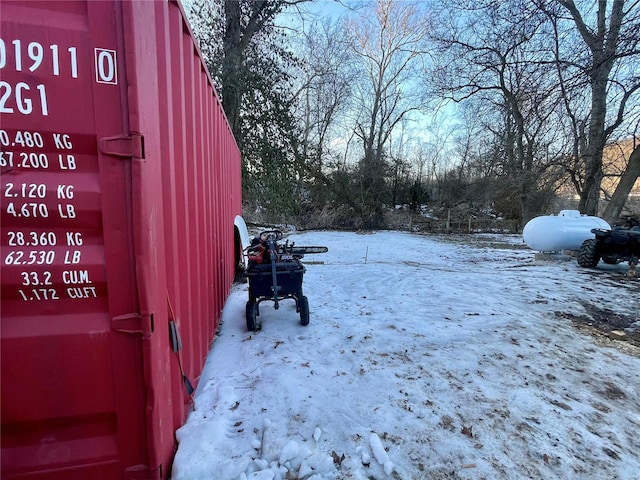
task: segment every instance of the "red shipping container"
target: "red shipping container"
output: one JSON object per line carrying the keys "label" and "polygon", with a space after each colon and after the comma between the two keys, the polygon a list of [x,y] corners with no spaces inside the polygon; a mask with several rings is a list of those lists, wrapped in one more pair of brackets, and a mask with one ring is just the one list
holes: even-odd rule
{"label": "red shipping container", "polygon": [[196,386],[241,256],[241,238],[247,238],[241,215],[241,168],[239,151],[178,1],[3,1],[0,5],[0,161],[2,185],[1,242],[1,474],[3,479],[168,479],[175,443],[175,430],[183,423],[190,404],[189,389]]}

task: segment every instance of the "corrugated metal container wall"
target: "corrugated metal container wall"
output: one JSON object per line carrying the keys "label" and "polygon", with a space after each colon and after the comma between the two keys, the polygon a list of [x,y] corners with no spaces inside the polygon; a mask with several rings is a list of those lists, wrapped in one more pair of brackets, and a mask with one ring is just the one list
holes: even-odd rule
{"label": "corrugated metal container wall", "polygon": [[168,479],[177,430],[184,420],[189,404],[188,386],[196,386],[236,269],[235,217],[241,213],[240,155],[179,3],[172,1],[1,1],[0,68],[0,162],[2,177],[2,303],[1,307],[2,479]]}

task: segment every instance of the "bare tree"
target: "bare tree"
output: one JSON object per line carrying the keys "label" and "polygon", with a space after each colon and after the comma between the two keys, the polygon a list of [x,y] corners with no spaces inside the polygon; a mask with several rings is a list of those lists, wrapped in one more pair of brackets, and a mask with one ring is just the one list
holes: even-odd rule
{"label": "bare tree", "polygon": [[360,14],[355,20],[347,23],[347,32],[352,37],[354,52],[357,59],[355,67],[359,73],[360,79],[354,86],[353,108],[356,115],[354,131],[362,146],[362,155],[360,163],[362,204],[368,215],[368,226],[378,226],[382,221],[382,196],[385,190],[384,177],[386,173],[385,151],[393,131],[409,113],[420,108],[419,98],[411,89],[412,76],[425,50],[424,43],[427,37],[428,25],[419,5],[405,0],[376,0],[373,11]]}
{"label": "bare tree", "polygon": [[526,220],[536,212],[537,177],[539,170],[544,168],[545,153],[553,135],[549,125],[558,108],[557,101],[551,94],[553,85],[549,80],[550,65],[546,58],[547,40],[543,16],[527,0],[509,2],[479,1],[470,6],[467,2],[452,0],[445,3],[439,19],[439,27],[433,34],[441,54],[433,77],[441,95],[457,102],[465,102],[472,98],[489,106],[492,111],[500,114],[500,121],[486,122],[485,127],[503,145],[494,161],[501,164],[501,174],[504,179],[503,185],[511,185],[511,198],[519,203],[519,218]]}
{"label": "bare tree", "polygon": [[299,41],[296,49],[301,59],[295,77],[293,98],[295,102],[295,115],[300,129],[291,133],[291,142],[294,147],[295,162],[300,174],[305,177],[307,187],[312,195],[309,199],[315,208],[323,208],[326,202],[349,205],[354,210],[360,212],[359,207],[353,197],[352,190],[344,185],[345,175],[335,175],[335,170],[344,170],[341,160],[346,150],[344,135],[346,130],[340,122],[344,120],[345,112],[349,104],[354,72],[349,66],[352,62],[350,49],[344,33],[344,26],[341,21],[333,22],[306,22],[298,37]]}
{"label": "bare tree", "polygon": [[[551,0],[539,2],[540,7],[550,18],[553,24],[556,38],[556,57],[560,85],[568,115],[572,120],[574,139],[574,156],[578,163],[578,168],[573,174],[573,179],[580,196],[580,211],[590,215],[597,215],[603,172],[602,164],[604,148],[614,133],[624,122],[629,109],[637,106],[633,102],[640,87],[640,76],[637,69],[632,66],[639,61],[640,1],[603,0],[578,4],[573,0]],[[586,86],[590,98],[585,113],[579,110],[581,106],[574,103],[581,95],[574,92],[576,88],[584,91]],[[584,48],[580,48],[580,43],[571,33],[571,29],[577,32]],[[595,2],[595,11],[591,10]],[[584,174],[580,179],[578,173]]]}
{"label": "bare tree", "polygon": [[323,23],[313,23],[302,35],[302,42],[299,48],[299,55],[304,59],[298,75],[298,88],[294,95],[297,106],[297,116],[301,124],[302,136],[300,143],[301,149],[300,154],[315,168],[320,170],[338,155],[332,151],[330,142],[343,132],[336,132],[338,121],[344,116],[351,94],[351,85],[354,81],[353,70],[348,68],[351,58],[342,23],[338,22],[333,24],[325,22]]}

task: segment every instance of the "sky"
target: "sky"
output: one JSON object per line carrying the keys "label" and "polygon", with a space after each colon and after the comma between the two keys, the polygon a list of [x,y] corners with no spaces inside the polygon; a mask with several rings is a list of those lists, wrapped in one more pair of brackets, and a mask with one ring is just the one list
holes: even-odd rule
{"label": "sky", "polygon": [[583,269],[567,256],[540,262],[518,235],[431,236],[397,232],[362,234],[347,232],[306,232],[287,237],[298,245],[325,245],[329,253],[307,256],[303,287],[310,304],[310,324],[302,327],[292,301],[282,301],[277,312],[269,300],[260,304],[261,331],[247,332],[245,318],[247,283],[234,285],[223,312],[223,323],[209,355],[195,397],[194,410],[177,433],[179,445],[173,468],[172,480],[401,479],[640,479],[640,347],[595,334],[588,324],[609,316],[627,319],[629,333],[640,331],[640,279],[626,277],[626,265],[599,265],[596,270]]}

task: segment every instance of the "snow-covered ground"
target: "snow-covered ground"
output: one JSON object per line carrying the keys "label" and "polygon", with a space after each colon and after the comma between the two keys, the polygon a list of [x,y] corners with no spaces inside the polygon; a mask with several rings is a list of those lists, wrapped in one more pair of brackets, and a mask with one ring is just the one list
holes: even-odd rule
{"label": "snow-covered ground", "polygon": [[269,301],[260,304],[262,329],[258,334],[245,330],[246,283],[235,286],[226,304],[220,333],[212,348],[195,397],[195,409],[177,434],[179,442],[172,480],[291,479],[327,480],[332,479],[640,479],[640,358],[632,345],[621,351],[622,342],[599,338],[572,324],[571,318],[588,318],[590,312],[610,310],[639,323],[640,279],[626,279],[626,266],[601,266],[599,271],[583,270],[573,261],[539,262],[517,236],[432,237],[396,232],[365,234],[337,232],[310,232],[289,236],[299,245],[327,245],[330,253],[304,257],[324,264],[308,264],[303,284],[312,312],[309,326],[301,326],[292,301],[284,301],[276,312]]}

